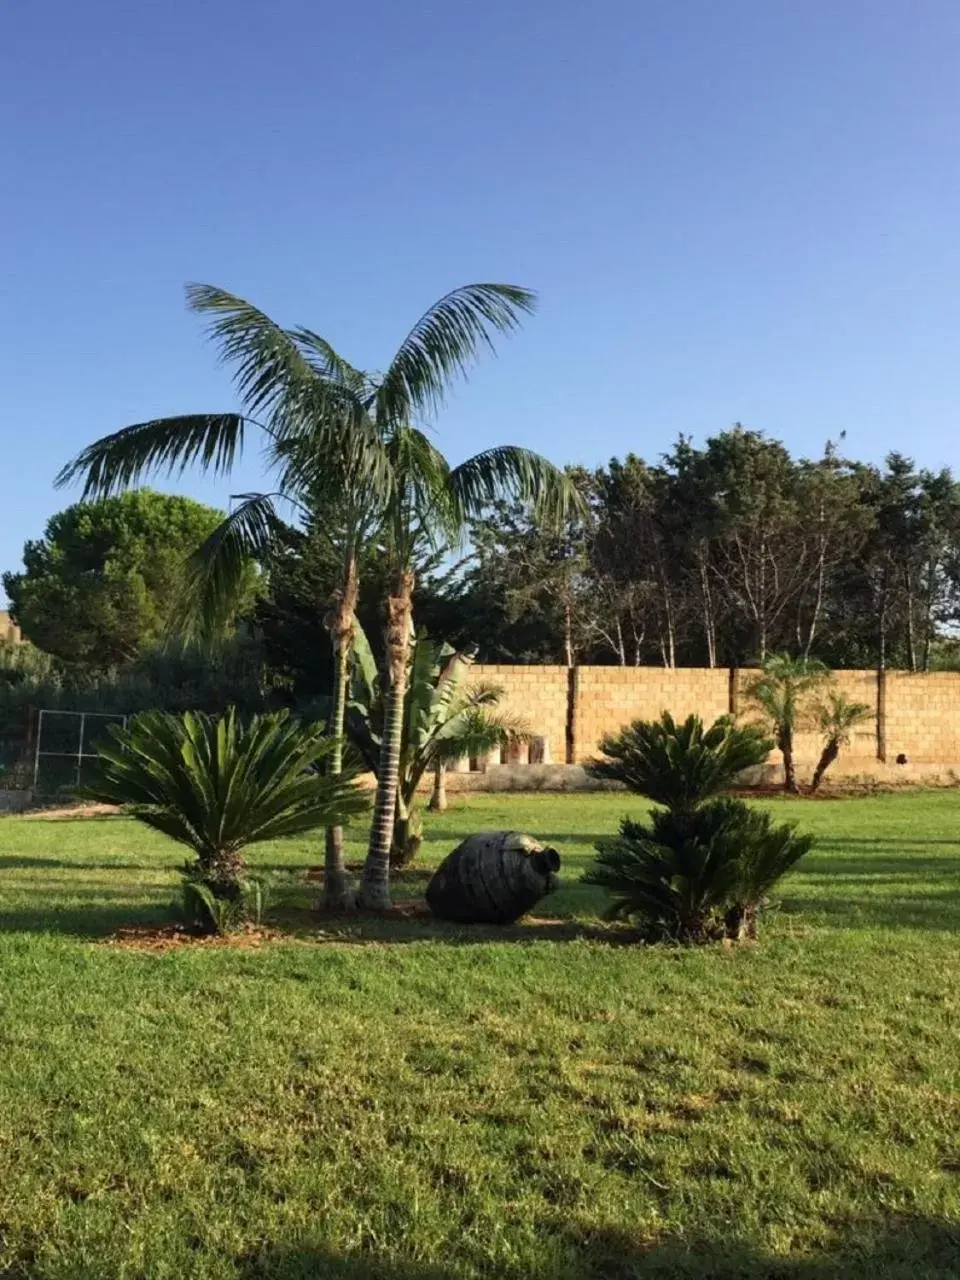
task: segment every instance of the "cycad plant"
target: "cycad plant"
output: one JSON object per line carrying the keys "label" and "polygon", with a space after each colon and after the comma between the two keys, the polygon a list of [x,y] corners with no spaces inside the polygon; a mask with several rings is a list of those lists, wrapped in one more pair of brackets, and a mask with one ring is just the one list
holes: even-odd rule
{"label": "cycad plant", "polygon": [[811,698],[830,677],[829,669],[819,660],[808,658],[796,658],[784,652],[767,657],[758,675],[749,683],[747,692],[771,727],[783,759],[785,791],[792,794],[799,793],[794,756],[794,735],[809,719]]}
{"label": "cycad plant", "polygon": [[810,790],[813,794],[819,789],[825,773],[838,756],[842,746],[849,742],[853,729],[871,718],[873,713],[868,705],[851,701],[838,691],[830,689],[816,708],[817,725],[824,740],[822,751],[812,777]]}
{"label": "cycad plant", "polygon": [[254,716],[245,723],[232,707],[220,719],[192,711],[179,715],[154,711],[135,716],[126,726],[112,725],[98,748],[97,778],[83,793],[90,800],[123,806],[131,816],[192,850],[196,860],[186,869],[188,878],[203,885],[213,899],[234,900],[241,894],[246,867],[243,851],[252,844],[345,823],[369,807],[351,776],[330,774],[321,770],[333,747],[321,728],[302,726],[285,711]]}
{"label": "cycad plant", "polygon": [[[60,473],[59,484],[82,478],[87,498],[130,488],[154,469],[182,472],[189,464],[214,473],[228,472],[250,428],[259,428],[266,439],[265,460],[277,476],[276,492],[244,495],[236,509],[206,543],[196,562],[195,612],[209,632],[223,622],[250,556],[262,556],[275,540],[278,523],[276,500],[286,500],[309,514],[334,493],[344,515],[336,540],[342,551],[342,578],[326,615],[337,660],[331,735],[342,742],[347,664],[353,636],[359,546],[371,527],[378,529],[388,570],[384,751],[360,900],[364,906],[389,907],[389,859],[396,803],[415,563],[425,543],[442,546],[460,537],[469,519],[500,498],[531,503],[539,519],[559,519],[578,504],[572,483],[542,457],[516,446],[493,447],[452,468],[417,425],[439,408],[446,392],[498,335],[510,333],[534,307],[534,294],[515,285],[482,283],[458,288],[439,300],[413,326],[382,375],[366,375],[344,359],[325,338],[306,328],[284,329],[240,297],[204,284],[188,287],[189,306],[212,317],[210,330],[224,361],[234,366],[242,413],[198,414],[150,421],[125,428],[90,445]],[[325,893],[349,901],[340,837],[334,828],[327,845]],[[336,747],[329,762],[334,771],[340,763]]]}
{"label": "cycad plant", "polygon": [[592,775],[603,780],[620,782],[633,792],[678,812],[689,812],[730,788],[740,773],[764,761],[773,744],[761,727],[749,724],[737,726],[730,717],[721,717],[708,727],[694,714],[680,724],[665,710],[658,721],[636,720],[618,734],[605,737],[601,744],[603,758],[593,761],[587,768]]}
{"label": "cycad plant", "polygon": [[603,742],[606,759],[592,764],[594,775],[623,782],[631,789],[664,807],[652,810],[645,824],[624,818],[617,837],[598,843],[598,859],[584,879],[613,893],[610,917],[637,920],[648,938],[697,943],[725,935],[736,938],[755,932],[756,911],[771,887],[811,847],[809,838],[797,836],[791,826],[775,826],[769,814],[753,810],[742,800],[722,795],[742,770],[761,763],[773,744],[756,726],[737,726],[727,717],[706,728],[695,716],[678,726],[666,712],[658,722],[636,722],[623,733]]}
{"label": "cycad plant", "polygon": [[[482,755],[527,735],[524,724],[518,720],[498,713],[496,709],[504,691],[489,684],[467,684],[467,677],[473,661],[473,652],[458,652],[449,644],[434,642],[421,630],[410,645],[400,752],[399,777],[390,861],[393,868],[408,865],[418,853],[422,836],[422,822],[417,807],[417,791],[428,772],[442,778],[445,767],[465,757]],[[382,768],[384,705],[381,681],[367,638],[358,626],[355,641],[353,670],[346,722],[348,738],[367,767],[378,777]]]}

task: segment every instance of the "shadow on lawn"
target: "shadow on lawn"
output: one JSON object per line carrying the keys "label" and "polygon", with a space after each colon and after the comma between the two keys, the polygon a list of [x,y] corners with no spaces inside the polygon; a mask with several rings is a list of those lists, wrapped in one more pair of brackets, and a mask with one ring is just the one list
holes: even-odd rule
{"label": "shadow on lawn", "polygon": [[[905,1220],[898,1225],[890,1224],[881,1235],[873,1225],[862,1228],[821,1253],[798,1259],[782,1259],[763,1254],[743,1241],[721,1238],[699,1242],[650,1245],[622,1231],[579,1227],[573,1223],[558,1230],[551,1223],[547,1230],[559,1237],[554,1255],[569,1255],[546,1268],[501,1269],[495,1274],[507,1280],[629,1280],[879,1280],[955,1280],[960,1270],[960,1223],[924,1220]],[[314,1280],[315,1276],[338,1280],[451,1280],[464,1270],[409,1262],[385,1262],[369,1254],[341,1255],[319,1247],[268,1248],[237,1260],[239,1280]]]}
{"label": "shadow on lawn", "polygon": [[896,895],[885,893],[857,895],[846,885],[847,891],[842,897],[806,897],[788,890],[784,895],[784,914],[827,917],[839,928],[876,927],[892,929],[908,929],[960,931],[960,890]]}
{"label": "shadow on lawn", "polygon": [[106,871],[161,871],[167,868],[159,861],[151,863],[133,862],[119,858],[113,861],[89,861],[79,858],[67,860],[29,856],[0,856],[0,869],[17,869],[21,870],[42,869],[56,869],[72,871],[89,871],[93,870]]}
{"label": "shadow on lawn", "polygon": [[159,926],[170,923],[175,917],[172,905],[142,906],[108,906],[99,901],[46,908],[21,907],[13,910],[0,910],[0,935],[10,932],[22,932],[65,935],[86,939],[94,939],[110,937],[123,927],[132,925]]}

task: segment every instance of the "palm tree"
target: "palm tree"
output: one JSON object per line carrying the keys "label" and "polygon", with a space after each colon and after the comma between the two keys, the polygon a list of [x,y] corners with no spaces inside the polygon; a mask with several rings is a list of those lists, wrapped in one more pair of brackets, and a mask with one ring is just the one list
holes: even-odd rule
{"label": "palm tree", "polygon": [[[182,474],[191,464],[214,476],[229,473],[253,427],[264,437],[263,461],[276,478],[275,492],[240,495],[234,510],[198,550],[191,564],[192,580],[178,621],[184,632],[209,645],[228,618],[250,558],[264,558],[282,529],[276,502],[283,501],[307,518],[336,494],[338,520],[330,526],[341,560],[340,580],[325,617],[336,659],[337,685],[331,731],[335,744],[325,765],[334,777],[342,771],[342,711],[357,589],[357,554],[369,526],[371,500],[388,489],[379,442],[362,406],[363,378],[318,336],[305,329],[284,329],[245,300],[210,285],[187,286],[188,307],[212,317],[208,332],[219,348],[222,362],[233,365],[241,412],[193,414],[151,420],[121,429],[89,445],[58,474],[58,487],[81,479],[84,499],[102,497],[135,486],[152,471]],[[325,892],[330,906],[343,906],[351,897],[343,862],[341,830],[337,824],[327,831]]]}
{"label": "palm tree", "polygon": [[[468,684],[467,679],[474,657],[473,651],[458,652],[451,645],[434,642],[421,630],[411,644],[405,703],[396,812],[390,859],[392,867],[405,866],[414,859],[421,843],[421,822],[416,807],[417,790],[429,770],[435,774],[434,800],[441,790],[445,767],[467,756],[484,755],[497,747],[528,736],[524,724],[495,710],[504,690],[486,683]],[[365,635],[358,626],[353,657],[353,670],[346,722],[347,736],[368,769],[380,776],[384,701],[377,667]],[[431,808],[445,808],[444,803],[431,803]]]}
{"label": "palm tree", "polygon": [[[453,469],[413,423],[439,407],[452,381],[467,370],[483,348],[493,350],[493,336],[511,332],[534,307],[534,294],[507,284],[474,284],[450,292],[426,312],[407,335],[383,376],[368,376],[344,360],[326,340],[307,328],[283,329],[257,308],[228,292],[208,285],[187,286],[190,308],[212,316],[210,331],[224,362],[232,364],[243,412],[186,415],[129,426],[88,446],[59,474],[59,485],[82,478],[85,497],[102,496],[136,484],[151,470],[182,473],[191,463],[212,474],[228,473],[251,426],[266,435],[265,461],[278,476],[274,493],[247,494],[197,555],[194,601],[205,632],[222,622],[249,556],[263,555],[277,533],[277,499],[292,501],[301,510],[318,495],[343,494],[354,517],[343,522],[341,582],[328,616],[337,672],[331,733],[340,742],[357,587],[357,551],[372,514],[385,539],[391,577],[387,609],[387,693],[385,767],[379,783],[361,902],[375,906],[389,905],[389,864],[416,551],[425,539],[439,544],[459,536],[469,518],[499,496],[533,501],[541,514],[563,511],[572,497],[558,470],[530,451],[508,446],[487,451]],[[345,880],[341,846],[333,833],[326,846],[326,893],[342,893]]]}
{"label": "palm tree", "polygon": [[782,755],[784,768],[784,788],[788,793],[797,794],[799,790],[797,782],[794,755],[794,735],[803,723],[808,711],[807,703],[810,695],[829,678],[829,670],[821,661],[810,658],[795,658],[787,653],[769,656],[764,663],[760,673],[748,686],[748,695],[758,706],[765,719],[770,723],[776,738],[776,744]]}
{"label": "palm tree", "polygon": [[821,754],[813,774],[810,789],[812,794],[818,790],[826,771],[839,755],[840,748],[849,741],[853,729],[870,718],[873,713],[868,705],[850,701],[840,692],[830,691],[817,707],[816,712],[818,727],[825,740]]}
{"label": "palm tree", "polygon": [[415,583],[414,566],[425,545],[451,545],[461,538],[470,521],[498,498],[530,503],[537,519],[549,523],[561,520],[582,501],[567,476],[540,456],[513,445],[486,450],[453,468],[419,428],[402,423],[391,429],[384,439],[393,483],[385,514],[383,532],[390,574],[386,606],[383,737],[373,821],[360,896],[360,904],[377,910],[389,907],[389,862],[400,775],[404,709],[412,623],[412,602]]}

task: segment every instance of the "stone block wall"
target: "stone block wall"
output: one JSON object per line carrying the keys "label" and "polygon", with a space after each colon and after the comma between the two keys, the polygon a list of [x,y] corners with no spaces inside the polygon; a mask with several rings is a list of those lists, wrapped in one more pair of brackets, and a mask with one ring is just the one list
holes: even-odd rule
{"label": "stone block wall", "polygon": [[565,666],[522,666],[478,664],[472,668],[470,682],[499,686],[505,691],[499,708],[504,714],[517,717],[535,734],[547,738],[551,761],[562,764],[567,762],[568,715],[570,674]]}
{"label": "stone block wall", "polygon": [[887,672],[885,728],[887,761],[893,764],[898,754],[906,755],[911,764],[954,764],[960,762],[960,673],[916,673]]}
{"label": "stone block wall", "polygon": [[678,720],[695,713],[709,723],[730,710],[730,676],[726,669],[597,667],[578,667],[575,672],[574,739],[574,762],[587,760],[594,756],[603,737],[635,719],[655,719],[666,709]]}
{"label": "stone block wall", "polygon": [[[707,723],[727,712],[751,719],[754,712],[745,693],[754,672],[727,669],[586,667],[477,665],[472,679],[500,685],[505,691],[503,709],[522,718],[533,733],[547,738],[553,763],[581,763],[596,755],[601,739],[636,718],[656,718],[666,708],[678,719],[697,712]],[[834,684],[849,700],[865,704],[871,711],[863,724],[857,727],[830,776],[870,774],[882,778],[960,771],[960,673],[922,673],[888,672],[881,680],[873,670],[836,671]],[[795,749],[801,776],[808,775],[820,753],[821,740],[814,730],[799,733]],[[896,757],[906,755],[910,768],[895,768]]]}

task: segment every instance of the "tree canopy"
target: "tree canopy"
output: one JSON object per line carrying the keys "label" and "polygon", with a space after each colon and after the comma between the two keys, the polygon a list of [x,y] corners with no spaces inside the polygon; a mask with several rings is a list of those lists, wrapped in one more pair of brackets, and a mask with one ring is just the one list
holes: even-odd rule
{"label": "tree canopy", "polygon": [[794,459],[780,442],[737,426],[695,446],[684,437],[655,464],[630,454],[592,472],[575,473],[590,510],[559,533],[518,504],[492,506],[472,528],[472,556],[440,594],[455,592],[458,626],[443,629],[457,643],[468,636],[478,643],[480,661],[606,663],[677,666],[750,665],[775,652],[819,658],[834,667],[896,666],[920,671],[941,662],[960,623],[960,488],[950,472],[920,469],[901,454],[890,455],[883,467],[844,458],[829,444],[819,459]]}
{"label": "tree canopy", "polygon": [[[95,501],[76,503],[49,519],[43,538],[25,543],[23,572],[5,572],[2,579],[13,613],[28,638],[40,648],[62,660],[90,670],[110,670],[131,662],[160,639],[184,591],[186,560],[223,519],[223,513],[185,497],[142,489]],[[252,602],[254,573],[249,569],[247,601]]]}

